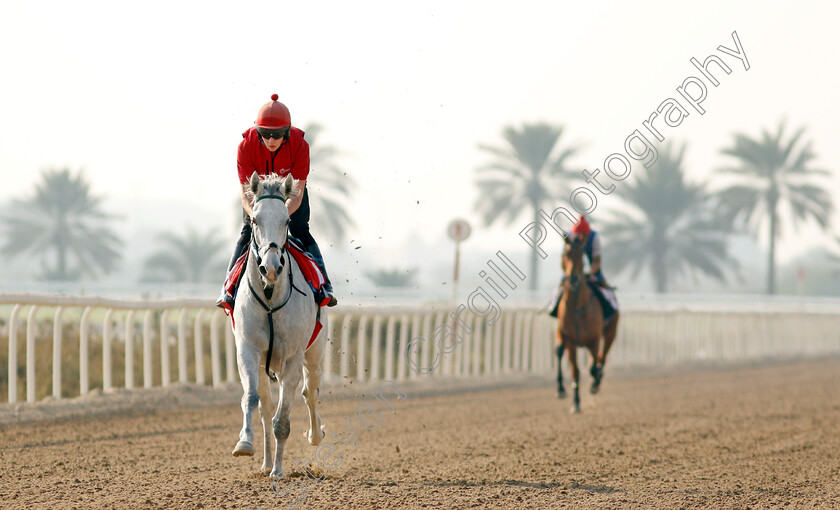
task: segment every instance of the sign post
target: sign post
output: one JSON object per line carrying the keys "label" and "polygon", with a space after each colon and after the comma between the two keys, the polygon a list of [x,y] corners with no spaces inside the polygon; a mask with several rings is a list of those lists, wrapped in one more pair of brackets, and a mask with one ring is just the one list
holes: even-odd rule
{"label": "sign post", "polygon": [[457,291],[459,275],[460,249],[460,243],[467,239],[471,232],[471,227],[464,219],[454,219],[448,224],[447,232],[449,236],[455,243],[455,258],[453,274],[452,297],[452,304],[454,304],[457,298]]}

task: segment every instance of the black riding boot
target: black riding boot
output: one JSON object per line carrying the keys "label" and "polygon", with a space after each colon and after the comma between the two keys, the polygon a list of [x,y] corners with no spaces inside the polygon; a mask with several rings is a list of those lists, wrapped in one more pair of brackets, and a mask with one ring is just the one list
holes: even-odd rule
{"label": "black riding boot", "polygon": [[590,282],[590,288],[596,296],[601,305],[604,323],[608,321],[614,316],[616,311],[612,305],[607,298],[606,298],[597,285],[597,284]]}
{"label": "black riding boot", "polygon": [[331,298],[327,305],[329,307],[335,306],[338,302],[337,298],[333,295],[333,291],[331,283],[325,268],[323,257],[316,242],[306,247],[308,252],[312,255],[319,268],[323,274],[325,279],[325,283],[321,289],[325,296]]}
{"label": "black riding boot", "polygon": [[225,289],[228,278],[232,269],[237,261],[248,247],[250,242],[251,232],[251,226],[247,222],[243,227],[241,234],[236,246],[227,271],[220,295],[216,302],[216,306],[220,308],[225,308],[224,304],[228,304],[232,308],[234,304],[235,294],[235,288],[234,290],[234,294],[229,294]]}

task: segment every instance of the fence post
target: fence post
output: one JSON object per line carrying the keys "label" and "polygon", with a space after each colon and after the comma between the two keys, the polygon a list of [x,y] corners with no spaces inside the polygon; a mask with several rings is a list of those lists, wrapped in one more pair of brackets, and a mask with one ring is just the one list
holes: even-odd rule
{"label": "fence post", "polygon": [[180,383],[187,383],[187,367],[188,367],[186,339],[187,331],[187,309],[183,307],[180,311],[178,323],[178,346],[179,380]]}
{"label": "fence post", "polygon": [[407,363],[404,357],[408,344],[409,330],[408,332],[409,324],[409,316],[405,314],[401,316],[400,325],[399,349],[396,358],[398,375],[397,376],[397,380],[405,380],[406,376],[406,369]]}
{"label": "fence post", "polygon": [[224,316],[224,315],[217,312],[212,314],[210,329],[211,327],[211,369],[213,386],[217,388],[221,386],[221,374],[219,336],[219,319]]}
{"label": "fence post", "polygon": [[394,377],[394,355],[395,331],[396,315],[391,314],[388,318],[386,334],[386,354],[384,380],[392,380]]}
{"label": "fence post", "polygon": [[114,309],[108,308],[103,323],[103,391],[107,392],[112,390],[112,348],[111,341],[112,337],[111,328],[112,324],[111,321],[113,310]]}
{"label": "fence post", "polygon": [[473,316],[473,320],[468,323],[469,319],[464,322],[464,337],[460,351],[460,356],[456,356],[456,360],[460,376],[468,376],[470,373],[470,366],[473,338],[475,334],[475,316]]}
{"label": "fence post", "polygon": [[28,316],[27,324],[26,353],[27,351],[26,372],[26,386],[27,402],[35,402],[36,395],[35,366],[35,314],[39,308],[37,305],[33,305]]}
{"label": "fence post", "polygon": [[329,331],[324,346],[324,352],[322,366],[322,380],[329,382],[333,375],[333,355],[339,326],[342,322],[338,319],[342,316],[338,314],[330,314],[328,322]]}
{"label": "fence post", "polygon": [[[205,384],[205,375],[203,357],[203,336],[201,320],[204,312],[204,309],[199,309],[194,320],[194,344],[196,371],[195,370],[196,379],[196,383],[203,385]],[[267,361],[268,364],[271,361]]]}
{"label": "fence post", "polygon": [[9,382],[8,389],[8,403],[17,403],[17,346],[18,318],[21,308],[21,304],[16,304],[11,313],[9,323],[9,338],[8,373]]}
{"label": "fence post", "polygon": [[505,325],[501,361],[502,361],[501,366],[503,373],[509,373],[512,368],[512,347],[514,324],[516,320],[516,312],[508,312],[506,317],[504,327]]}
{"label": "fence post", "polygon": [[436,314],[431,330],[426,338],[431,344],[433,360],[435,356],[439,356],[439,360],[433,371],[433,374],[438,375],[442,375],[444,372],[444,364],[446,359],[450,357],[450,353],[446,353],[441,347],[438,341],[434,341],[434,331],[441,327],[446,325],[447,314],[444,310]]}
{"label": "fence post", "polygon": [[504,312],[500,317],[497,324],[494,327],[492,345],[493,343],[493,352],[492,359],[493,357],[492,372],[494,374],[500,374],[502,365],[501,360],[502,345],[501,347],[503,328],[508,319],[508,313]]}
{"label": "fence post", "polygon": [[369,380],[373,381],[379,379],[380,354],[381,348],[381,340],[382,316],[378,314],[374,316],[373,326],[373,332],[371,340],[371,365],[369,377]]}
{"label": "fence post", "polygon": [[352,316],[349,313],[344,316],[342,323],[340,362],[340,374],[343,381],[349,378],[349,329]]}
{"label": "fence post", "polygon": [[359,382],[365,381],[366,355],[367,342],[366,339],[366,331],[369,318],[367,315],[362,315],[359,322],[357,336],[356,377]]}
{"label": "fence post", "polygon": [[164,309],[161,314],[160,319],[160,335],[161,357],[161,377],[162,387],[166,387],[169,386],[171,377],[170,370],[170,363],[167,318],[168,320],[169,309]]}
{"label": "fence post", "polygon": [[129,389],[133,388],[134,364],[133,339],[133,326],[134,310],[129,310],[126,317],[125,332],[125,388]]}
{"label": "fence post", "polygon": [[432,313],[424,313],[422,316],[422,328],[420,332],[422,337],[424,340],[421,345],[421,353],[422,367],[430,367],[431,363],[433,346],[431,341]]}
{"label": "fence post", "polygon": [[480,369],[481,341],[486,329],[486,323],[483,318],[476,315],[473,318],[472,349],[470,375],[474,377],[480,375]]}
{"label": "fence post", "polygon": [[152,309],[147,309],[144,315],[143,349],[144,388],[151,388],[153,383],[152,362],[152,323]]}
{"label": "fence post", "polygon": [[483,337],[484,347],[484,357],[482,375],[489,375],[492,370],[492,359],[493,343],[492,339],[494,335],[495,328],[499,327],[500,323],[501,313],[496,321],[491,325],[485,324],[485,329]]}
{"label": "fence post", "polygon": [[56,399],[61,399],[61,372],[62,370],[61,355],[63,336],[63,326],[62,322],[63,306],[58,306],[55,314],[53,328],[53,351],[52,374],[52,396]]}
{"label": "fence post", "polygon": [[[421,335],[422,319],[422,315],[418,313],[412,315],[411,322],[411,331],[409,337],[410,341],[414,339]],[[412,379],[419,377],[420,374],[415,370],[411,370],[409,374],[409,378]],[[422,343],[420,347],[421,350],[420,355],[421,362],[422,364],[423,348]],[[407,357],[404,361],[404,363],[407,361]]]}
{"label": "fence post", "polygon": [[80,394],[85,396],[89,391],[89,318],[92,311],[93,307],[87,306],[84,311],[81,318],[80,331],[80,351],[79,355],[80,377]]}
{"label": "fence post", "polygon": [[522,372],[530,372],[533,368],[530,364],[530,355],[532,347],[533,327],[532,328],[533,318],[533,314],[529,312],[523,312],[523,325],[522,348],[521,360],[522,364]]}

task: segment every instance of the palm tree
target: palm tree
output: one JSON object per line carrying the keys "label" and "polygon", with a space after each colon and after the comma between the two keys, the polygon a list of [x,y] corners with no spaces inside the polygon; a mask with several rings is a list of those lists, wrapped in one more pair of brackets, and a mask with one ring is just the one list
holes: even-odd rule
{"label": "palm tree", "polygon": [[143,270],[140,280],[158,282],[203,282],[208,283],[217,282],[224,273],[226,268],[223,253],[224,244],[216,235],[217,229],[210,229],[204,234],[198,233],[195,229],[188,227],[186,235],[177,235],[171,232],[163,232],[157,235],[157,239],[161,248],[146,258],[144,262]]}
{"label": "palm tree", "polygon": [[336,243],[343,241],[347,230],[355,225],[346,206],[350,194],[356,187],[356,181],[334,163],[335,157],[341,153],[335,146],[317,143],[318,137],[323,128],[319,124],[313,123],[305,127],[305,138],[310,146],[310,164],[314,171],[306,184],[316,192],[309,196],[314,208],[319,213],[312,215],[311,220],[316,229],[323,232]]}
{"label": "palm tree", "polygon": [[[538,212],[545,205],[557,201],[566,189],[566,181],[576,176],[567,166],[567,160],[579,151],[579,147],[573,146],[556,149],[564,130],[563,126],[554,126],[544,123],[524,124],[519,130],[511,126],[505,127],[501,134],[507,144],[503,147],[495,147],[482,144],[478,147],[496,158],[493,162],[477,169],[479,196],[474,206],[487,227],[500,220],[509,225],[526,211],[538,226],[543,222]],[[538,253],[532,249],[531,256],[531,289],[537,289]]]}
{"label": "palm tree", "polygon": [[620,272],[630,268],[634,281],[645,268],[652,275],[657,293],[665,292],[671,279],[694,269],[719,280],[724,280],[726,266],[735,263],[727,254],[726,236],[731,230],[731,224],[717,214],[712,202],[714,197],[701,185],[686,182],[683,164],[685,145],[675,153],[670,145],[664,145],[657,160],[646,172],[636,177],[635,182],[628,182],[619,188],[616,195],[633,208],[631,215],[623,211],[600,230],[604,238],[610,240],[607,249],[609,266]]}
{"label": "palm tree", "polygon": [[4,219],[4,243],[0,249],[3,254],[13,258],[24,254],[44,263],[45,269],[41,276],[46,280],[70,281],[78,280],[83,276],[96,277],[114,270],[120,258],[119,249],[122,243],[108,224],[114,217],[103,212],[101,208],[103,198],[91,195],[90,185],[85,179],[81,170],[73,176],[68,168],[44,170],[32,196],[13,200]]}
{"label": "palm tree", "polygon": [[800,142],[805,129],[800,127],[789,140],[783,141],[785,124],[781,122],[775,136],[764,129],[760,139],[752,139],[742,133],[736,133],[733,146],[723,149],[722,153],[738,160],[739,166],[723,168],[718,173],[736,178],[738,182],[720,191],[720,199],[735,219],[751,226],[758,232],[766,221],[768,228],[769,247],[767,274],[767,294],[774,294],[776,289],[775,272],[775,255],[776,241],[781,235],[780,220],[782,211],[791,212],[794,227],[802,220],[813,218],[823,229],[827,226],[833,206],[831,196],[822,188],[806,181],[811,177],[827,175],[827,171],[810,167],[816,157],[810,142]]}

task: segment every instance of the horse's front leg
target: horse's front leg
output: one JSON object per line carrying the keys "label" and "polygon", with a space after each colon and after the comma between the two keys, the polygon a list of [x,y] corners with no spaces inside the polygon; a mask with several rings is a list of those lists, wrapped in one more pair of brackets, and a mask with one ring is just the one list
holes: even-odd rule
{"label": "horse's front leg", "polygon": [[314,446],[318,446],[325,435],[320,418],[316,411],[316,405],[319,395],[319,388],[322,374],[321,363],[324,345],[323,342],[316,342],[305,354],[303,370],[303,386],[302,393],[308,409],[310,425],[309,430],[304,432],[304,435],[310,444]]}
{"label": "horse's front leg", "polygon": [[271,393],[270,379],[263,369],[259,375],[259,391],[260,403],[259,407],[264,437],[264,460],[261,469],[262,474],[267,474],[273,469],[272,459],[270,451],[271,441],[272,419],[273,401]]}
{"label": "horse's front leg", "polygon": [[260,353],[255,346],[239,341],[237,345],[237,361],[243,392],[241,403],[243,414],[243,426],[239,435],[239,440],[232,453],[235,456],[254,456],[252,418],[253,412],[259,404],[260,398],[258,392],[258,376]]}
{"label": "horse's front leg", "polygon": [[557,357],[557,361],[558,365],[557,370],[557,398],[565,398],[566,396],[562,371],[562,360],[565,349],[559,327],[555,332],[556,344],[555,352]]}
{"label": "horse's front leg", "polygon": [[290,433],[290,410],[296,389],[300,381],[302,370],[302,353],[288,360],[282,371],[283,374],[279,401],[277,409],[272,421],[275,440],[276,441],[274,461],[274,465],[270,474],[273,478],[282,476],[282,459],[286,442]]}
{"label": "horse's front leg", "polygon": [[573,406],[571,410],[572,413],[580,413],[579,379],[580,373],[577,360],[577,347],[575,343],[571,341],[564,341],[572,374],[573,402]]}
{"label": "horse's front leg", "polygon": [[598,347],[600,343],[599,341],[591,342],[587,347],[591,355],[592,363],[590,369],[590,374],[593,378],[593,382],[589,392],[595,395],[598,391],[603,375],[603,368],[601,363],[599,362]]}

